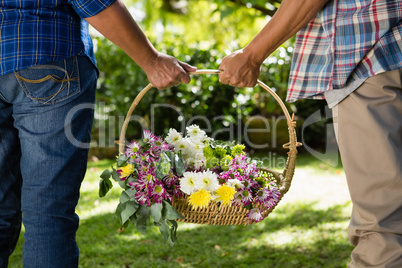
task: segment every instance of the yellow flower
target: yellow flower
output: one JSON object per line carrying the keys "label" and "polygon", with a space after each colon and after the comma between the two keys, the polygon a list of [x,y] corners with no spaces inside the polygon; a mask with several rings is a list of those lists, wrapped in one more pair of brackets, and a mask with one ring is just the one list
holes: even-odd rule
{"label": "yellow flower", "polygon": [[206,208],[209,204],[212,198],[210,193],[207,191],[203,189],[200,189],[189,196],[189,202],[192,206],[193,209],[197,209],[198,207],[202,208]]}
{"label": "yellow flower", "polygon": [[217,193],[218,197],[215,201],[220,201],[225,205],[230,205],[236,191],[234,187],[231,187],[225,184],[223,185],[221,185],[216,191],[216,195]]}
{"label": "yellow flower", "polygon": [[124,178],[128,176],[134,172],[134,168],[133,164],[127,164],[126,166],[119,168],[119,174],[121,178]]}

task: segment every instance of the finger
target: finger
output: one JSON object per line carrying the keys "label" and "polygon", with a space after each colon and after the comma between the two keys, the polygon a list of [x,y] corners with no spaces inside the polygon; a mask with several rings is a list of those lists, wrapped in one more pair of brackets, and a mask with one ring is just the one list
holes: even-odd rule
{"label": "finger", "polygon": [[[186,69],[181,68],[182,71],[178,77],[178,80],[177,80],[179,83],[182,82],[186,84],[187,84],[191,81],[191,77],[190,76],[185,70]],[[193,70],[191,67],[190,70]],[[194,72],[196,70],[195,68]]]}
{"label": "finger", "polygon": [[221,83],[223,83],[223,70],[220,70],[220,73],[218,75],[220,84]]}
{"label": "finger", "polygon": [[248,87],[248,86],[245,82],[241,82],[236,86],[241,87]]}
{"label": "finger", "polygon": [[230,84],[228,85],[232,84],[230,80],[227,80],[223,79],[219,81],[223,84]]}
{"label": "finger", "polygon": [[220,73],[218,74],[219,78],[219,82],[223,84],[229,84],[230,82],[230,81],[227,74],[223,72],[225,71],[224,70],[220,70]]}
{"label": "finger", "polygon": [[191,80],[190,76],[186,73],[184,73],[180,76],[180,80],[179,83],[182,82],[186,84],[188,84]]}
{"label": "finger", "polygon": [[186,70],[186,68],[189,70],[196,70],[196,67],[191,66],[187,64],[177,60],[177,65],[174,67],[176,68],[174,77],[172,83],[172,85],[177,85],[181,83],[182,82],[186,84],[188,84],[189,83],[191,79],[189,75]]}
{"label": "finger", "polygon": [[222,79],[222,82],[221,80],[219,81],[223,84],[230,84],[231,83],[230,80],[228,80]]}
{"label": "finger", "polygon": [[238,84],[242,81],[236,76],[232,76],[231,78],[230,76],[230,81],[228,81],[228,84],[235,87],[239,85]]}
{"label": "finger", "polygon": [[230,86],[235,87],[239,87],[239,84],[242,82],[235,80],[233,82],[232,80],[229,84]]}
{"label": "finger", "polygon": [[179,61],[180,66],[187,72],[195,72],[197,69],[197,67],[189,65],[189,64]]}

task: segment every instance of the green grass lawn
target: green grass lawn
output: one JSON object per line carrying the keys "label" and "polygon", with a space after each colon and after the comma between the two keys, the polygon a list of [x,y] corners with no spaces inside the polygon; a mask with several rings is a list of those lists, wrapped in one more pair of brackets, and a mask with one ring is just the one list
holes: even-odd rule
{"label": "green grass lawn", "polygon": [[[351,205],[347,199],[337,199],[337,203],[326,199],[326,194],[322,197],[309,195],[309,188],[300,186],[315,180],[324,184],[315,186],[320,187],[326,184],[331,187],[343,173],[342,168],[323,165],[312,157],[299,155],[300,164],[294,178],[295,183],[284,199],[266,219],[259,223],[247,226],[213,226],[179,223],[178,234],[179,242],[173,247],[163,244],[159,231],[151,225],[145,236],[137,233],[132,225],[123,232],[119,231],[119,225],[113,215],[119,197],[120,189],[117,185],[105,198],[98,198],[98,186],[99,176],[103,169],[110,167],[113,162],[105,160],[89,163],[88,172],[82,186],[80,201],[77,210],[81,220],[77,238],[80,249],[80,267],[117,267],[121,268],[146,267],[273,267],[346,267],[352,247],[348,242],[347,231]],[[10,259],[10,267],[22,267],[23,230],[16,250]],[[298,194],[307,197],[291,199]],[[301,177],[297,179],[298,171]]]}

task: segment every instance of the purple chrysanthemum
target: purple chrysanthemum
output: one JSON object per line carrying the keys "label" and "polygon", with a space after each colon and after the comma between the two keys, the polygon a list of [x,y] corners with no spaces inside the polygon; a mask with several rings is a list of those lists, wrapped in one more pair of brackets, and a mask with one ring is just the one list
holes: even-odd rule
{"label": "purple chrysanthemum", "polygon": [[248,219],[254,222],[259,222],[263,220],[263,217],[261,213],[262,212],[260,208],[254,208],[250,210],[247,215]]}
{"label": "purple chrysanthemum", "polygon": [[156,177],[156,163],[158,162],[163,151],[173,151],[160,137],[155,135],[150,130],[145,130],[143,133],[143,137],[141,147],[139,142],[134,141],[126,145],[125,154],[129,159],[129,163],[135,167],[136,173],[134,180],[128,183],[128,185],[137,191],[135,197],[139,203],[143,205],[145,204],[149,206],[154,203],[160,203],[164,200],[171,200],[171,196],[175,190],[175,186],[178,182],[178,178],[171,171],[168,176],[159,181]]}
{"label": "purple chrysanthemum", "polygon": [[281,196],[281,194],[277,188],[273,188],[268,190],[269,192],[269,197],[266,198],[263,202],[263,203],[266,208],[270,208],[275,206],[278,203]]}

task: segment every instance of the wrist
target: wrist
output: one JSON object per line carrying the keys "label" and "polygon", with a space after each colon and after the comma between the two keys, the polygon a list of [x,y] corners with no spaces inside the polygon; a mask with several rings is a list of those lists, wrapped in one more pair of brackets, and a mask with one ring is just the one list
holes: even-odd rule
{"label": "wrist", "polygon": [[159,52],[155,49],[152,47],[143,52],[141,58],[138,58],[138,56],[137,56],[137,60],[135,60],[140,67],[147,73],[153,69],[156,63],[159,56]]}
{"label": "wrist", "polygon": [[251,64],[258,67],[262,64],[266,57],[265,56],[258,48],[254,47],[252,43],[251,43],[247,45],[247,46],[243,48],[243,52],[246,57]]}

